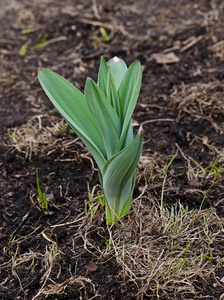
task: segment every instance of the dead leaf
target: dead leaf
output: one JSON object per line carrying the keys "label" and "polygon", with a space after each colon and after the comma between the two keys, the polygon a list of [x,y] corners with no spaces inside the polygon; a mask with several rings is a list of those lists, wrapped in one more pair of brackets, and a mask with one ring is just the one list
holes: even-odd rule
{"label": "dead leaf", "polygon": [[90,261],[85,267],[88,271],[93,272],[97,271],[98,270],[98,266],[92,261]]}
{"label": "dead leaf", "polygon": [[0,233],[0,240],[4,240],[6,236],[4,235],[6,234]]}
{"label": "dead leaf", "polygon": [[202,185],[201,181],[200,183],[199,180],[196,178],[192,178],[194,179],[190,179],[188,182],[189,186],[197,188],[197,187],[201,187]]}
{"label": "dead leaf", "polygon": [[169,52],[171,53],[164,54],[160,53],[156,53],[152,55],[152,59],[153,58],[155,59],[157,64],[168,64],[175,63],[180,61],[180,58],[176,56],[174,52]]}
{"label": "dead leaf", "polygon": [[64,6],[66,7],[62,8],[62,12],[63,14],[67,14],[73,17],[77,17],[79,14],[78,10],[74,7],[72,6]]}

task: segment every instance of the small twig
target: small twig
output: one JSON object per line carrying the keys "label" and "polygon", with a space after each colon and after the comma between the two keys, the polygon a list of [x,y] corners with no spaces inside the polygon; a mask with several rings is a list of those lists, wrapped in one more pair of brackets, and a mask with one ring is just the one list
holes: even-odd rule
{"label": "small twig", "polygon": [[204,36],[200,36],[196,38],[180,49],[180,51],[181,53],[185,51],[197,43],[204,38],[202,37]]}
{"label": "small twig", "polygon": [[72,221],[60,224],[52,225],[51,228],[53,228],[65,226],[73,224],[78,222],[86,218],[85,216],[83,217],[82,217],[78,219],[76,219]]}
{"label": "small twig", "polygon": [[114,30],[114,26],[110,25],[112,24],[97,21],[93,21],[88,19],[84,19],[82,18],[77,20],[83,23],[88,24],[95,26],[102,27],[109,30],[113,31]]}
{"label": "small twig", "polygon": [[183,157],[186,161],[190,162],[190,159],[186,157],[186,156],[181,149],[177,143],[175,143],[175,145],[178,149]]}
{"label": "small twig", "polygon": [[24,294],[24,290],[20,279],[16,271],[15,270],[15,265],[16,267],[15,260],[16,259],[12,258],[12,272],[13,276],[14,276],[18,279],[20,287],[20,292],[21,290]]}
{"label": "small twig", "polygon": [[175,50],[179,50],[180,47],[178,46],[174,46],[169,48],[168,48],[162,51],[162,53],[167,54],[165,53],[173,52]]}
{"label": "small twig", "polygon": [[216,43],[207,49],[209,49],[213,50],[219,47],[224,45],[224,40],[222,40]]}
{"label": "small twig", "polygon": [[4,39],[0,39],[0,43],[13,44],[18,44],[21,42],[17,41]]}
{"label": "small twig", "polygon": [[140,125],[144,125],[149,123],[158,122],[173,122],[176,120],[168,118],[166,119],[154,119],[142,122],[141,124],[140,122]]}
{"label": "small twig", "polygon": [[92,6],[95,17],[99,20],[101,19],[101,15],[100,17],[97,5],[96,0],[92,0]]}

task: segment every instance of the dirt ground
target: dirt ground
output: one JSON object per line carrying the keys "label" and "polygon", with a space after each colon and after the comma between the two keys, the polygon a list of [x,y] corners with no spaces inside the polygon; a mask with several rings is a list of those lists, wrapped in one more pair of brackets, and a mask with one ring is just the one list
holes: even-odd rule
{"label": "dirt ground", "polygon": [[[224,63],[224,2],[220,0],[137,0],[106,1],[92,0],[35,0],[1,0],[0,5],[0,215],[0,299],[126,299],[224,299]],[[41,66],[57,72],[83,91],[87,76],[96,80],[101,55],[107,60],[115,56],[122,58],[129,65],[137,59],[142,63],[143,75],[141,92],[133,117],[134,132],[143,124],[144,134],[143,154],[138,164],[132,211],[116,225],[110,227],[105,223],[104,208],[96,201],[97,193],[101,193],[96,166],[86,148],[66,124],[43,92],[37,78],[37,69]],[[48,209],[42,209],[38,203],[36,172],[38,167],[40,188],[47,193]]]}

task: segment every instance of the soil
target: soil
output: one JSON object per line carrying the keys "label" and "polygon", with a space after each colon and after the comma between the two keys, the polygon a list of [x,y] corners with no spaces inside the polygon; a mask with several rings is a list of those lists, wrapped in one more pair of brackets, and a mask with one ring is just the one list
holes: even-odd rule
{"label": "soil", "polygon": [[[1,0],[0,8],[0,165],[0,299],[184,299],[224,299],[224,241],[223,237],[224,205],[224,7],[223,1],[155,0],[123,0],[119,1],[77,0],[64,0],[13,1]],[[100,191],[97,168],[87,149],[66,124],[43,92],[37,78],[37,68],[42,66],[57,72],[83,91],[87,76],[96,80],[101,55],[107,60],[115,56],[122,58],[129,65],[138,58],[143,68],[142,88],[133,117],[134,132],[142,123],[144,131],[144,150],[138,166],[133,209],[118,226],[107,227],[104,217],[104,208],[98,207],[95,215],[91,217],[87,181],[94,196]],[[165,271],[162,277],[156,273],[147,277],[147,272],[141,270],[143,255],[131,254],[123,246],[126,239],[130,245],[140,243],[141,228],[145,227],[146,232],[152,226],[153,218],[147,217],[151,211],[158,212],[162,200],[167,213],[179,207],[182,214],[178,220],[196,220],[198,231],[190,234],[186,241],[178,234],[174,244],[184,251],[189,247],[188,254],[198,250],[201,257],[212,255],[200,269],[186,266],[185,273],[178,273],[171,285]],[[169,237],[163,234],[168,227],[161,223],[157,223],[150,234],[151,242],[156,235],[155,249],[162,255]],[[38,169],[41,190],[47,193],[48,209],[44,210],[38,204],[36,169]],[[203,256],[199,246],[203,239],[207,253]],[[199,238],[197,245],[191,246],[191,240]],[[158,253],[157,262],[162,261]]]}

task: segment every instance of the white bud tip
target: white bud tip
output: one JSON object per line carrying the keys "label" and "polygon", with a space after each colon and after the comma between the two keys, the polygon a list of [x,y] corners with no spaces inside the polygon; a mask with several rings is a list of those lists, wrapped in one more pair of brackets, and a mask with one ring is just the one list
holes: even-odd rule
{"label": "white bud tip", "polygon": [[114,63],[118,63],[122,60],[116,56],[112,59]]}

